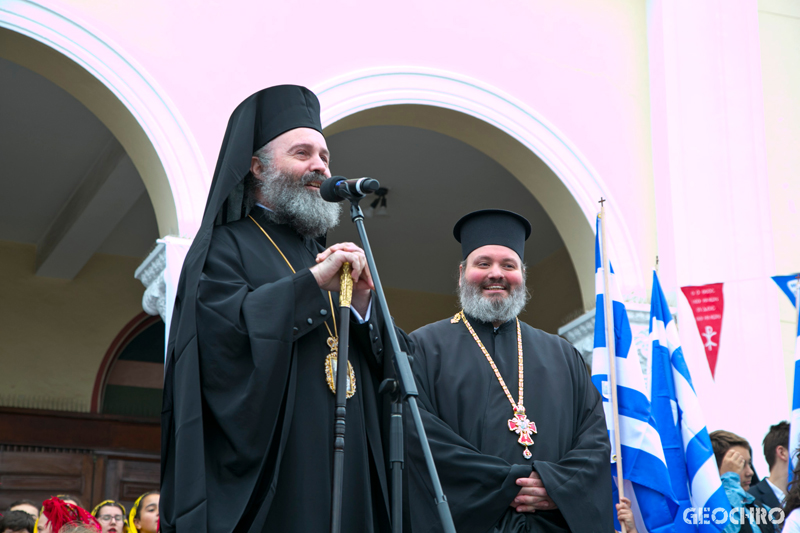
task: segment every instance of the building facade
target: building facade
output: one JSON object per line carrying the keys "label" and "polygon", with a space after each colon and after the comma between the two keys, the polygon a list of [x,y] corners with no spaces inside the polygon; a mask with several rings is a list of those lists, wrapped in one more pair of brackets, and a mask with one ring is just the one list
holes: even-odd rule
{"label": "building facade", "polygon": [[[452,224],[466,211],[488,207],[510,208],[527,216],[535,226],[526,254],[533,298],[524,318],[536,327],[580,341],[594,307],[594,223],[601,197],[606,201],[609,252],[629,303],[646,307],[657,257],[661,281],[678,317],[681,338],[709,429],[727,429],[746,436],[757,450],[769,425],[788,418],[793,374],[795,313],[768,277],[800,271],[800,178],[800,6],[789,0],[679,2],[616,0],[604,2],[416,2],[388,5],[365,2],[157,2],[100,3],[81,0],[0,0],[0,77],[3,96],[0,238],[0,310],[4,326],[0,349],[0,420],[1,470],[18,461],[14,453],[83,453],[70,475],[90,500],[133,493],[153,483],[158,446],[157,397],[159,384],[157,316],[168,323],[182,257],[198,227],[227,119],[237,103],[261,88],[285,82],[306,85],[319,95],[333,173],[349,177],[372,176],[388,188],[386,214],[366,221],[391,308],[399,325],[409,330],[454,313],[458,246],[451,237]],[[690,309],[679,287],[724,282],[725,308],[716,376],[712,378]],[[39,471],[35,489],[13,489],[37,498],[60,478]],[[348,219],[328,239],[358,241]],[[66,437],[65,417],[82,426],[77,437]],[[759,452],[753,455],[759,475],[767,472]],[[14,492],[0,486],[0,505]]]}

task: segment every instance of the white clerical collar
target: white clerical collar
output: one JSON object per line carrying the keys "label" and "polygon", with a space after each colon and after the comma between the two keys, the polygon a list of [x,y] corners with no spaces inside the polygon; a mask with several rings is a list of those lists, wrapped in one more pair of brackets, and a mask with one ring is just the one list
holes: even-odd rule
{"label": "white clerical collar", "polygon": [[264,209],[271,212],[273,211],[269,208],[260,203],[256,203],[255,205]]}

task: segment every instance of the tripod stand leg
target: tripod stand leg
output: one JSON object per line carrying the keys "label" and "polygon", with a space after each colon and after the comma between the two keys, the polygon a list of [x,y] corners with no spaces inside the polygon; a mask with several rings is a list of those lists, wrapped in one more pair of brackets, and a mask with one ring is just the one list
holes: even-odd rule
{"label": "tripod stand leg", "polygon": [[392,531],[402,533],[403,529],[403,477],[404,459],[402,405],[402,400],[398,397],[392,402],[392,408],[390,426],[390,460],[392,475]]}

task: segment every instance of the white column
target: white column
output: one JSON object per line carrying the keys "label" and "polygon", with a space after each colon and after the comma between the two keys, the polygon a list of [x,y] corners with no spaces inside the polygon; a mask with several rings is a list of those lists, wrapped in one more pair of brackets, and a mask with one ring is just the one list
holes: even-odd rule
{"label": "white column", "polygon": [[704,350],[688,304],[680,293],[677,298],[682,343],[709,429],[725,429],[746,437],[754,450],[754,461],[760,476],[768,474],[759,446],[768,426],[786,418],[788,411],[780,338],[777,294],[768,276],[775,274],[766,164],[757,2],[753,0],[649,0],[648,25],[654,165],[656,184],[659,249],[665,293],[676,295],[680,286],[724,282],[725,307],[715,382],[711,377]]}

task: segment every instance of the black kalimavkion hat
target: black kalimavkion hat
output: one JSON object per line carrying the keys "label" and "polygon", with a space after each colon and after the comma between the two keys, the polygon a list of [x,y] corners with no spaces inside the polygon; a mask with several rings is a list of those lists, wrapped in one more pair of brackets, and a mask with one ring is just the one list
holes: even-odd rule
{"label": "black kalimavkion hat", "polygon": [[520,215],[509,211],[497,209],[486,209],[470,213],[462,217],[454,227],[453,234],[462,247],[463,260],[467,258],[471,252],[480,247],[488,245],[497,245],[504,246],[516,252],[522,261],[524,257],[524,245],[531,232],[531,226],[527,219]]}
{"label": "black kalimavkion hat", "polygon": [[280,85],[261,90],[253,95],[255,102],[255,129],[253,139],[253,153],[278,136],[290,130],[297,128],[310,128],[322,132],[322,127],[320,119],[320,105],[317,96],[305,87],[290,85]]}
{"label": "black kalimavkion hat", "polygon": [[315,94],[305,87],[293,85],[280,85],[261,90],[244,100],[232,113],[225,135],[210,190],[202,225],[206,228],[212,219],[217,225],[231,222],[244,216],[243,180],[249,174],[252,155],[269,142],[285,132],[298,128],[309,128],[322,132],[319,101]]}

